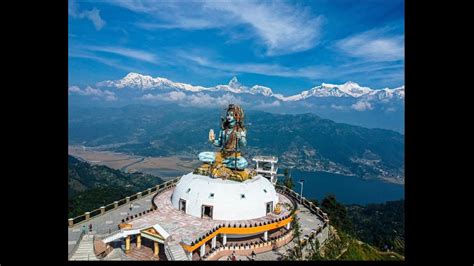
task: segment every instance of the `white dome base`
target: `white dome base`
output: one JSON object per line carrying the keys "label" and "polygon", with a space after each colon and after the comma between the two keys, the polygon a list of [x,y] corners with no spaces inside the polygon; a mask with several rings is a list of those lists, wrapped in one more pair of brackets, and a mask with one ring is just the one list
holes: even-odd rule
{"label": "white dome base", "polygon": [[218,220],[246,220],[259,218],[265,216],[274,209],[279,199],[274,187],[269,180],[259,174],[251,179],[242,182],[232,181],[189,173],[183,176],[177,184],[171,198],[173,208],[184,210],[183,212],[196,217]]}

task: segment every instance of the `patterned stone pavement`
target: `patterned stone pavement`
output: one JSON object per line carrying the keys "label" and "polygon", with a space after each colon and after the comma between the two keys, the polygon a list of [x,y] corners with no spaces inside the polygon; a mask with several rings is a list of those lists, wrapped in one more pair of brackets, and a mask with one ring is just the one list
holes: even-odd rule
{"label": "patterned stone pavement", "polygon": [[[153,225],[157,223],[174,238],[176,242],[184,241],[187,245],[219,224],[229,224],[233,225],[246,224],[247,226],[262,222],[270,221],[274,219],[283,217],[292,211],[282,207],[282,212],[278,215],[271,213],[269,215],[256,219],[247,220],[229,221],[219,220],[203,219],[186,214],[172,207],[171,200],[172,190],[164,192],[155,198],[155,203],[157,206],[157,210],[143,216],[135,219],[130,222],[134,228],[145,228]],[[278,194],[280,202],[291,204],[290,200],[284,195]]]}
{"label": "patterned stone pavement", "polygon": [[[130,222],[134,228],[142,228],[153,225],[157,223],[165,229],[172,237],[172,242],[180,242],[181,240],[189,244],[201,235],[206,233],[215,226],[219,224],[245,224],[249,225],[270,220],[284,216],[291,211],[284,208],[280,215],[270,214],[264,217],[257,219],[238,221],[205,220],[180,212],[172,207],[170,199],[173,189],[162,193],[154,199],[158,209],[135,219]],[[131,212],[129,209],[129,204],[125,204],[102,215],[96,217],[84,223],[78,224],[72,227],[68,228],[68,252],[70,253],[76,244],[84,227],[88,232],[88,225],[92,223],[93,229],[92,234],[105,234],[116,231],[119,223],[128,215],[134,215],[144,211],[152,207],[151,200],[155,193],[151,193],[133,202],[133,208]],[[302,205],[298,204],[300,210],[299,215],[303,236],[310,234],[312,230],[323,224],[321,220]],[[263,253],[257,255],[257,260],[276,260],[279,256],[279,250],[285,250],[293,246],[291,243],[275,251]],[[278,194],[280,202],[291,204],[289,199],[285,195]]]}

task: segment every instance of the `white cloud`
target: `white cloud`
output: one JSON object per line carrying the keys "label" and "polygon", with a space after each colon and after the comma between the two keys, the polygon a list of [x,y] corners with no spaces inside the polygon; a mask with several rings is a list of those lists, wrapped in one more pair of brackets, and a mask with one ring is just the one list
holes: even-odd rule
{"label": "white cloud", "polygon": [[85,17],[91,21],[94,25],[97,31],[101,29],[105,26],[106,22],[101,18],[100,14],[100,10],[96,9],[98,8],[93,8],[92,10],[88,11],[84,11],[78,16],[81,18]]}
{"label": "white cloud", "polygon": [[291,68],[283,66],[277,64],[239,63],[228,63],[216,61],[206,57],[202,55],[197,55],[193,53],[183,52],[177,52],[177,56],[178,56],[186,60],[191,61],[198,65],[224,71],[228,71],[232,73],[250,73],[266,75],[272,76],[289,77],[302,77],[312,79],[321,76],[321,73],[317,67],[313,66],[304,67],[298,68]]}
{"label": "white cloud", "polygon": [[187,99],[188,96],[183,92],[179,91],[173,91],[168,93],[162,94],[158,94],[154,95],[149,93],[142,96],[141,99],[146,100],[151,100],[151,101],[155,100],[159,100],[176,102],[181,101]]}
{"label": "white cloud", "polygon": [[103,52],[116,54],[134,59],[152,63],[156,63],[157,59],[155,55],[151,53],[135,49],[132,49],[120,47],[111,47],[91,46],[86,46],[83,48],[87,50],[94,51]]}
{"label": "white cloud", "polygon": [[247,1],[221,2],[207,1],[205,7],[212,10],[226,12],[234,18],[244,24],[250,25],[264,43],[267,48],[267,55],[279,55],[308,50],[316,45],[320,34],[321,18],[323,17],[311,15],[308,9],[296,7],[279,1],[270,3],[266,2]]}
{"label": "white cloud", "polygon": [[332,104],[331,105],[330,107],[337,110],[341,110],[345,109],[344,106],[340,105]]}
{"label": "white cloud", "polygon": [[351,104],[351,108],[357,111],[373,110],[373,107],[370,102],[363,100],[361,100],[356,103],[352,105]]}
{"label": "white cloud", "polygon": [[68,56],[70,57],[90,59],[101,63],[118,69],[124,70],[128,72],[140,72],[135,68],[133,68],[126,65],[118,62],[114,60],[104,58],[87,52],[82,51],[79,51],[75,52],[69,52]]}
{"label": "white cloud", "polygon": [[336,42],[336,48],[337,48],[348,55],[353,57],[362,58],[367,60],[380,61],[389,61],[404,60],[404,35],[395,35],[393,36],[387,35],[385,29],[375,29],[347,37]]}
{"label": "white cloud", "polygon": [[153,100],[163,101],[167,101],[176,102],[182,105],[189,106],[207,107],[214,106],[226,106],[231,103],[238,104],[242,104],[240,97],[236,97],[229,93],[217,97],[213,97],[205,93],[200,92],[195,94],[187,95],[185,93],[178,91],[173,91],[168,93],[162,94],[155,94],[157,95],[149,94],[143,95],[140,99],[155,101]]}
{"label": "white cloud", "polygon": [[94,98],[95,99],[103,99],[107,101],[115,101],[118,99],[114,92],[112,92],[108,90],[102,90],[93,88],[89,86],[88,85],[85,89],[81,89],[77,86],[70,86],[68,89],[68,94],[75,94],[83,96],[90,96]]}
{"label": "white cloud", "polygon": [[261,103],[255,106],[255,108],[264,109],[273,107],[277,107],[281,106],[281,105],[280,101],[276,100],[275,101],[268,103],[264,103],[266,102],[261,101]]}
{"label": "white cloud", "polygon": [[249,35],[254,35],[256,39],[266,47],[266,54],[272,56],[304,51],[313,48],[317,43],[320,35],[322,16],[316,16],[307,8],[289,4],[282,1],[267,2],[247,1],[218,1],[206,0],[194,2],[178,1],[134,0],[136,1],[117,0],[108,2],[138,13],[144,13],[155,17],[156,22],[137,22],[136,26],[147,29],[171,29],[178,28],[186,30],[194,30],[214,28],[222,29],[224,33],[233,34],[232,27],[244,25],[248,27]]}
{"label": "white cloud", "polygon": [[74,0],[72,0],[68,2],[68,14],[73,17],[76,18],[86,18],[90,20],[98,31],[102,29],[106,24],[106,21],[101,18],[100,14],[100,10],[94,7],[92,10],[87,10],[80,12],[78,11],[79,9],[78,5],[76,4]]}

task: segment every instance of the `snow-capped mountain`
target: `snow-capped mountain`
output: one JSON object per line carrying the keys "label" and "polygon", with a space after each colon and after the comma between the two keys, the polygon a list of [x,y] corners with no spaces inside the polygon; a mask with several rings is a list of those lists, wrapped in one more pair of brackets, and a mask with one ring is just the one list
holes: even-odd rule
{"label": "snow-capped mountain", "polygon": [[404,86],[402,86],[394,89],[384,88],[386,89],[375,90],[371,91],[368,95],[368,98],[377,99],[382,101],[386,101],[395,98],[400,99],[404,99],[405,95],[405,90]]}
{"label": "snow-capped mountain", "polygon": [[[130,73],[121,79],[103,81],[96,84],[97,88],[88,87],[82,89],[76,86],[71,85],[68,91],[73,103],[77,105],[87,105],[96,104],[102,106],[117,106],[136,103],[150,105],[159,105],[173,103],[184,106],[204,108],[212,108],[226,105],[230,103],[239,103],[247,109],[262,110],[269,112],[291,114],[314,113],[322,117],[341,122],[368,127],[386,128],[403,132],[404,128],[404,105],[405,87],[376,89],[365,87],[350,81],[343,84],[336,84],[324,83],[293,95],[284,95],[276,93],[271,88],[259,85],[248,87],[240,83],[237,77],[233,77],[227,84],[206,87],[177,82],[164,78],[134,73]],[[97,101],[86,100],[90,98]]]}
{"label": "snow-capped mountain", "polygon": [[212,87],[208,87],[196,86],[184,83],[174,82],[165,78],[158,77],[154,78],[150,76],[136,73],[130,73],[120,80],[109,80],[100,82],[95,85],[102,87],[115,88],[119,89],[128,88],[132,88],[142,90],[169,89],[183,90],[191,92],[212,91],[226,91],[234,93],[239,93],[260,94],[264,96],[273,96],[272,88],[256,85],[250,88],[242,85],[235,76],[231,79],[227,85],[219,85]]}
{"label": "snow-capped mountain", "polygon": [[150,76],[136,73],[130,73],[120,80],[109,80],[97,83],[97,86],[104,87],[121,89],[126,88],[132,88],[142,90],[156,90],[168,89],[192,92],[216,92],[220,91],[225,92],[230,92],[236,94],[243,94],[262,95],[266,97],[272,97],[284,102],[294,102],[304,100],[313,97],[334,97],[365,98],[372,100],[387,101],[394,98],[404,100],[404,86],[393,89],[385,88],[386,89],[375,90],[367,87],[363,87],[354,82],[350,81],[340,85],[325,83],[294,95],[288,96],[273,93],[272,89],[268,87],[257,85],[249,88],[241,84],[235,76],[225,85],[218,85],[211,87],[196,86],[184,83],[174,82],[165,78],[158,77],[154,78]]}
{"label": "snow-capped mountain", "polygon": [[287,101],[297,101],[305,99],[313,96],[314,97],[351,97],[358,98],[368,94],[375,91],[367,87],[362,87],[354,82],[350,81],[340,85],[330,84],[326,83],[322,83],[322,85],[314,87],[311,89],[292,96],[286,97],[282,100]]}
{"label": "snow-capped mountain", "polygon": [[158,77],[154,78],[150,76],[146,75],[142,75],[137,73],[129,73],[123,79],[113,81],[109,80],[97,83],[97,86],[102,87],[111,87],[119,89],[126,88],[131,88],[143,90],[164,89],[179,89],[187,91],[196,92],[206,90],[206,88],[199,86],[195,86],[188,84],[184,83],[174,82],[165,78]]}

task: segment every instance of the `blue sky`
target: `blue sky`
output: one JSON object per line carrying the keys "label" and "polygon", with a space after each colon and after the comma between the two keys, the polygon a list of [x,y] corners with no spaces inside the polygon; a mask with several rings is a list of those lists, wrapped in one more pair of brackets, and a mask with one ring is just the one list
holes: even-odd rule
{"label": "blue sky", "polygon": [[375,89],[388,87],[392,88],[404,85],[404,2],[396,0],[266,1],[167,1],[141,0],[133,1],[109,0],[95,1],[69,1],[68,43],[69,65],[69,85],[94,85],[98,81],[119,79],[131,72],[163,77],[179,82],[205,86],[225,84],[235,75],[242,84],[249,86],[256,84],[271,87],[275,92],[287,95],[305,90],[322,83],[340,84],[350,80]]}

